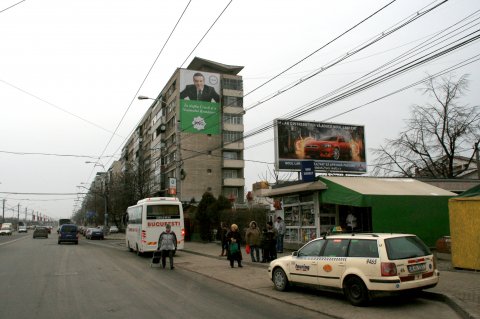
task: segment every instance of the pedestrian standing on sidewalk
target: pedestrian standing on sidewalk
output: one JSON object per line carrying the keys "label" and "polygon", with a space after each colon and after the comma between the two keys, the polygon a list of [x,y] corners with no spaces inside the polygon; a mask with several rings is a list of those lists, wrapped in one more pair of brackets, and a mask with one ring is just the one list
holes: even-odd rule
{"label": "pedestrian standing on sidewalk", "polygon": [[283,253],[283,244],[284,236],[286,231],[286,227],[284,222],[283,220],[279,215],[275,223],[275,229],[277,230],[276,245],[276,252],[279,253]]}
{"label": "pedestrian standing on sidewalk", "polygon": [[222,248],[221,254],[218,256],[226,256],[227,252],[227,246],[228,244],[226,234],[227,236],[228,230],[227,226],[225,222],[221,222],[220,235],[221,244]]}
{"label": "pedestrian standing on sidewalk", "polygon": [[249,227],[246,232],[246,242],[250,247],[251,253],[250,251],[252,263],[253,262],[261,262],[259,248],[260,247],[261,235],[259,228],[258,229],[257,224],[255,221],[251,221],[249,225]]}
{"label": "pedestrian standing on sidewalk", "polygon": [[234,268],[234,261],[237,261],[238,265],[238,267],[243,267],[241,261],[242,261],[241,246],[241,239],[242,241],[241,235],[236,224],[232,224],[230,230],[227,234],[227,240],[228,244],[227,249],[227,257],[230,262],[231,269],[232,268]]}
{"label": "pedestrian standing on sidewalk", "polygon": [[270,221],[268,222],[267,223],[266,228],[263,234],[264,256],[264,260],[263,258],[262,262],[269,262],[277,258],[276,247],[277,230],[273,227],[273,223]]}
{"label": "pedestrian standing on sidewalk", "polygon": [[267,228],[265,227],[262,229],[261,238],[260,248],[261,247],[262,258],[261,262],[266,264],[267,260],[268,247],[267,242]]}
{"label": "pedestrian standing on sidewalk", "polygon": [[161,252],[161,257],[162,267],[165,268],[166,264],[166,258],[168,255],[170,264],[170,269],[174,269],[173,256],[177,248],[177,241],[176,234],[171,231],[171,224],[166,224],[166,230],[160,234],[158,242],[158,248]]}

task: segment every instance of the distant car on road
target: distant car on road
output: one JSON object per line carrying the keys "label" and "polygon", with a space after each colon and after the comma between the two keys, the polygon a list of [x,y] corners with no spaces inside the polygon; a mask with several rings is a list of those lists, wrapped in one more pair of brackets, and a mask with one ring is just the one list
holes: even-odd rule
{"label": "distant car on road", "polygon": [[20,226],[19,227],[18,231],[19,233],[23,232],[26,233],[28,232],[27,227],[28,226],[22,225]]}
{"label": "distant car on road", "polygon": [[71,242],[75,244],[78,244],[78,229],[76,225],[72,224],[63,224],[59,229],[58,241],[58,245],[64,242]]}
{"label": "distant car on road", "polygon": [[306,142],[304,146],[304,152],[306,157],[316,159],[327,159],[338,160],[342,158],[347,159],[351,159],[352,155],[351,144],[342,136],[332,136],[319,140],[311,140]]}
{"label": "distant car on road", "polygon": [[275,289],[282,291],[287,289],[291,285],[305,285],[314,286],[321,289],[336,290],[343,293],[352,305],[358,306],[366,304],[375,295],[415,291],[435,287],[439,280],[439,275],[432,252],[418,237],[412,234],[382,234],[378,233],[366,234],[349,233],[345,234],[326,236],[312,240],[290,256],[286,256],[272,261],[268,269],[269,277],[273,281]]}
{"label": "distant car on road", "polygon": [[88,228],[85,235],[86,239],[95,239],[95,238],[104,240],[104,234],[102,229],[96,228]]}
{"label": "distant car on road", "polygon": [[47,228],[43,226],[37,226],[34,231],[33,234],[33,238],[37,238],[40,237],[44,238],[48,238],[48,236],[49,232]]}
{"label": "distant car on road", "polygon": [[119,231],[118,227],[116,226],[110,226],[109,232],[112,233],[118,233]]}
{"label": "distant car on road", "polygon": [[10,223],[3,223],[0,229],[0,234],[1,236],[8,235],[8,236],[12,235],[13,231],[13,225]]}

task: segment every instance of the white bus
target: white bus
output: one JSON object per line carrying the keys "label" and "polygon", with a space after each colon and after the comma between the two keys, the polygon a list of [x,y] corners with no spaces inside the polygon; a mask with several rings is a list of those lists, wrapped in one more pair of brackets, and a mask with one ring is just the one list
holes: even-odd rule
{"label": "white bus", "polygon": [[144,199],[138,201],[136,205],[128,207],[125,220],[126,224],[126,247],[131,251],[136,251],[138,255],[148,252],[152,252],[157,250],[159,236],[166,228],[167,223],[171,225],[171,230],[176,233],[177,241],[177,249],[184,249],[184,238],[185,234],[183,208],[181,203],[177,198],[171,197],[153,197]]}

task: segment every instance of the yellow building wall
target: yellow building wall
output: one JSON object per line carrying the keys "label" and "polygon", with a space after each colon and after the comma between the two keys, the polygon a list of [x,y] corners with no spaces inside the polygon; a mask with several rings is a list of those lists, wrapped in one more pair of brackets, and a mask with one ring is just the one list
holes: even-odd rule
{"label": "yellow building wall", "polygon": [[449,209],[450,227],[451,243],[452,267],[476,270],[480,270],[480,197],[466,198],[453,198],[449,200]]}

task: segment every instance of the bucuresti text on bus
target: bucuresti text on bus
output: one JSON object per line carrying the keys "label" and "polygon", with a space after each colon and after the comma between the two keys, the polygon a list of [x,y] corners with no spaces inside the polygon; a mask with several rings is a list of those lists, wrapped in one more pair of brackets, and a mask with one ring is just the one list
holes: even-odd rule
{"label": "bucuresti text on bus", "polygon": [[177,249],[184,249],[184,240],[185,234],[183,208],[181,203],[177,198],[171,197],[153,197],[144,199],[138,201],[136,205],[128,207],[126,218],[126,246],[131,251],[135,251],[139,254],[156,251],[158,247],[158,240],[161,233],[166,230],[166,225],[170,223],[172,232],[175,232],[177,239]]}

